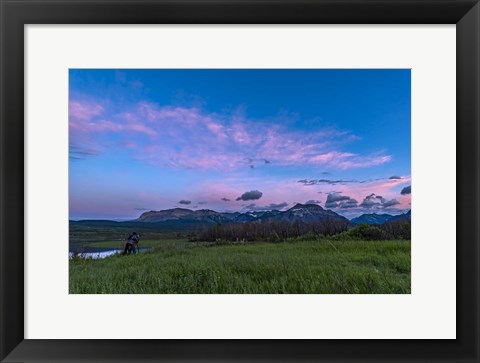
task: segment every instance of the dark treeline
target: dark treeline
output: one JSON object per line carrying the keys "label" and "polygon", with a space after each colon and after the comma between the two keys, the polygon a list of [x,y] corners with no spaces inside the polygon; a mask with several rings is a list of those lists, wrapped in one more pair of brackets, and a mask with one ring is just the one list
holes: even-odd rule
{"label": "dark treeline", "polygon": [[378,228],[385,232],[386,239],[400,239],[411,240],[411,221],[405,218],[405,219],[387,222],[378,226]]}
{"label": "dark treeline", "polygon": [[204,241],[211,242],[220,240],[229,241],[259,241],[280,242],[289,239],[303,237],[321,237],[338,235],[338,237],[366,240],[410,239],[411,233],[411,224],[409,220],[402,220],[385,223],[381,225],[359,225],[352,228],[349,222],[327,219],[323,221],[307,222],[294,221],[296,222],[278,221],[263,221],[240,223],[219,224],[190,235],[190,240],[195,241]]}
{"label": "dark treeline", "polygon": [[350,224],[345,221],[332,220],[327,218],[326,220],[313,222],[303,222],[297,221],[293,222],[281,221],[268,221],[224,224],[224,225],[218,224],[197,234],[197,240],[208,241],[225,240],[230,241],[243,240],[247,241],[264,240],[275,242],[308,234],[330,236],[347,230]]}

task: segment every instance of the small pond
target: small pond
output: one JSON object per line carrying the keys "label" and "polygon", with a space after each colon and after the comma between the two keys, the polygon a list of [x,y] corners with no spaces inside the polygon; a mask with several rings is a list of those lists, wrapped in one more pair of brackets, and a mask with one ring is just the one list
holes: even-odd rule
{"label": "small pond", "polygon": [[[81,246],[83,247],[70,248],[69,253],[69,258],[72,258],[75,253],[78,257],[83,258],[102,259],[112,255],[122,253],[124,249],[108,248],[97,247]],[[152,251],[154,247],[140,247],[138,252]]]}

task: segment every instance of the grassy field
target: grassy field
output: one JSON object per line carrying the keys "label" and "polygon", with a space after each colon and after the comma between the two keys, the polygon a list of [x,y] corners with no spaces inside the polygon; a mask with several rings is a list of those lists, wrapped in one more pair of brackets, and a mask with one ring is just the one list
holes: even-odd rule
{"label": "grassy field", "polygon": [[[277,243],[262,243],[221,245],[187,242],[179,239],[141,240],[141,246],[154,246],[154,251],[124,256],[117,255],[98,260],[77,258],[70,260],[69,289],[71,294],[159,294],[223,294],[227,293],[268,294],[274,293],[305,294],[410,294],[410,241],[342,241],[326,239]],[[88,245],[99,247],[121,247],[122,243],[118,241],[102,241]]]}

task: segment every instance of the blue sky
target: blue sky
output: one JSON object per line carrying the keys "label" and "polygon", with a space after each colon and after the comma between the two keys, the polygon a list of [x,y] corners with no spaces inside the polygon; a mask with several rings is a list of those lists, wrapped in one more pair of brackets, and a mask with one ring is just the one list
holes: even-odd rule
{"label": "blue sky", "polygon": [[388,213],[397,214],[410,208],[410,194],[406,188],[411,184],[410,70],[122,70],[70,70],[69,84],[70,184],[70,219],[98,218],[125,219],[137,218],[144,210],[158,210],[178,207],[232,211],[286,209],[297,203],[315,203],[351,218],[362,213]]}

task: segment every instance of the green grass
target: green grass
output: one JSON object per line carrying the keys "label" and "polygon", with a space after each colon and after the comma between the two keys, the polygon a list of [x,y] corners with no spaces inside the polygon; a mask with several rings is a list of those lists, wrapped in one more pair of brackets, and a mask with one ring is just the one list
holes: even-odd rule
{"label": "green grass", "polygon": [[[74,259],[70,261],[69,276],[70,294],[130,294],[208,294],[242,293],[251,294],[268,294],[272,293],[309,294],[406,294],[410,293],[410,241],[334,241],[326,239],[277,243],[260,243],[241,245],[212,245],[168,239],[164,240],[141,240],[141,246],[153,246],[155,251],[125,256],[116,255],[102,260]],[[105,241],[89,245],[100,247],[118,247],[119,241]]]}

